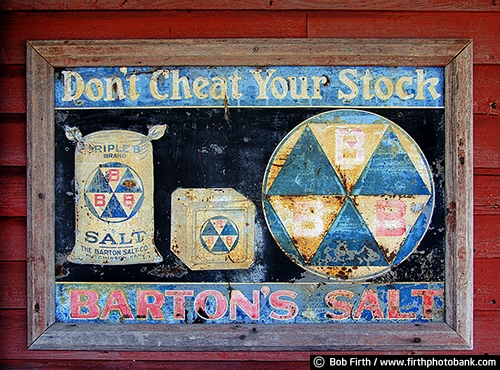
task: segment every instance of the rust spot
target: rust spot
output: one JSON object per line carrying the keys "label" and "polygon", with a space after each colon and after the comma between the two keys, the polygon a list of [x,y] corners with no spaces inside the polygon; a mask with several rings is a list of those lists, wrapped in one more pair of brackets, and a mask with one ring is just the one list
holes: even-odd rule
{"label": "rust spot", "polygon": [[187,270],[184,266],[184,265],[180,263],[175,263],[177,264],[172,264],[167,266],[163,264],[156,266],[155,268],[148,272],[148,274],[154,276],[163,278],[164,277],[180,277],[184,276],[187,272]]}
{"label": "rust spot", "polygon": [[342,267],[342,269],[338,270],[335,276],[343,280],[347,280],[349,277],[351,270],[346,268],[347,267]]}
{"label": "rust spot", "polygon": [[136,186],[136,182],[134,180],[128,179],[129,180],[125,180],[122,184],[123,186],[128,188],[132,188]]}
{"label": "rust spot", "polygon": [[68,271],[64,264],[60,264],[55,266],[55,273],[56,277],[63,277],[68,275]]}

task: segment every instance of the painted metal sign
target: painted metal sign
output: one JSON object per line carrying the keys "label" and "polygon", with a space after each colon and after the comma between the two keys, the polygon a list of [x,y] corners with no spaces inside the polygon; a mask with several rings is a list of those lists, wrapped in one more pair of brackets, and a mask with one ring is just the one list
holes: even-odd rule
{"label": "painted metal sign", "polygon": [[159,67],[76,68],[55,70],[57,204],[56,209],[56,319],[62,322],[128,323],[270,323],[422,322],[444,321],[444,162],[444,82],[443,67],[325,67],[311,66],[229,67]]}
{"label": "painted metal sign", "polygon": [[324,276],[347,280],[365,279],[382,274],[405,259],[418,245],[430,222],[434,203],[433,181],[429,166],[423,154],[410,136],[392,122],[378,115],[362,111],[348,110],[335,110],[309,118],[289,133],[277,148],[266,171],[263,188],[263,206],[268,226],[278,244],[289,257],[304,268]]}

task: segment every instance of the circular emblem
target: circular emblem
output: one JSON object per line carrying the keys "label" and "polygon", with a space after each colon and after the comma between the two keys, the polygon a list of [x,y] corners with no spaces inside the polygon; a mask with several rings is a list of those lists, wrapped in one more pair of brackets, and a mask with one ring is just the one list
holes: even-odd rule
{"label": "circular emblem", "polygon": [[236,224],[228,218],[223,216],[209,218],[201,227],[200,239],[204,248],[211,253],[216,254],[223,254],[228,253],[235,248],[239,240],[239,232]]}
{"label": "circular emblem", "polygon": [[375,277],[385,273],[408,257],[415,249],[424,235],[430,222],[434,205],[434,187],[430,168],[421,150],[410,136],[396,124],[376,114],[357,110],[341,109],[320,114],[304,121],[290,132],[278,146],[272,156],[266,169],[263,185],[263,210],[269,229],[280,248],[296,263],[311,272],[330,278],[345,280],[361,280]]}
{"label": "circular emblem", "polygon": [[131,218],[138,212],[141,207],[144,197],[144,188],[140,177],[132,168],[125,164],[116,162],[102,164],[92,171],[87,180],[84,192],[84,196],[86,204],[91,213],[102,221],[113,222],[122,222]]}

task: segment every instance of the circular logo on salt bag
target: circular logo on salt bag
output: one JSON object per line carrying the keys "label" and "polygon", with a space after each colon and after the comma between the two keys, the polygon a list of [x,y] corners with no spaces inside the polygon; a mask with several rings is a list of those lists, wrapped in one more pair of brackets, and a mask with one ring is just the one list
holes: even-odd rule
{"label": "circular logo on salt bag", "polygon": [[238,243],[239,239],[239,232],[235,223],[227,217],[221,216],[213,217],[207,220],[203,225],[201,229],[200,238],[202,244],[205,249],[211,253],[216,254],[224,254],[228,253],[234,249]]}
{"label": "circular logo on salt bag", "polygon": [[102,221],[113,222],[121,222],[131,218],[140,210],[144,197],[144,188],[141,179],[135,170],[125,164],[117,162],[111,162],[102,164],[92,171],[88,178],[84,193],[86,204],[91,213]]}
{"label": "circular logo on salt bag", "polygon": [[416,248],[429,226],[434,205],[434,187],[430,168],[421,150],[410,136],[396,124],[381,116],[358,110],[343,109],[323,113],[308,119],[297,126],[285,137],[275,150],[266,169],[263,185],[263,209],[267,224],[275,240],[288,257],[308,271],[325,277],[350,281],[372,278],[385,273],[408,257]]}

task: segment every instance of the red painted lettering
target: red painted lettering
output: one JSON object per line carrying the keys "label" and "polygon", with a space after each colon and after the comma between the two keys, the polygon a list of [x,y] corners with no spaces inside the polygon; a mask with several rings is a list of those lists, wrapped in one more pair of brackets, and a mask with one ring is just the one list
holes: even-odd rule
{"label": "red painted lettering", "polygon": [[240,307],[242,311],[254,320],[258,320],[260,316],[260,290],[253,290],[253,303],[246,298],[241,291],[237,290],[232,290],[230,297],[230,319],[235,321],[236,317],[236,306]]}
{"label": "red painted lettering", "polygon": [[278,320],[286,320],[293,319],[297,315],[299,310],[297,305],[293,301],[280,299],[282,297],[288,297],[293,299],[297,296],[296,292],[288,290],[279,290],[272,293],[269,298],[269,302],[271,306],[275,309],[282,310],[287,313],[279,314],[274,311],[272,311],[269,315],[270,318]]}
{"label": "red painted lettering", "polygon": [[169,290],[165,292],[165,296],[174,296],[174,303],[173,307],[174,319],[179,320],[185,320],[185,297],[194,296],[194,290]]}
{"label": "red painted lettering", "polygon": [[164,316],[161,310],[162,305],[163,306],[165,298],[161,292],[154,290],[137,290],[137,319],[147,319],[150,313],[153,320],[163,320]]}
{"label": "red painted lettering", "polygon": [[412,296],[422,296],[422,317],[426,319],[432,319],[434,311],[434,297],[438,296],[441,297],[444,295],[444,291],[442,289],[428,290],[427,289],[421,290],[415,289],[411,291]]}
{"label": "red painted lettering", "polygon": [[115,182],[119,181],[120,177],[120,170],[118,169],[109,169],[107,173],[107,177],[109,182]]}
{"label": "red painted lettering", "polygon": [[123,319],[132,319],[134,318],[131,310],[123,291],[121,290],[112,290],[106,303],[100,318],[104,320],[107,319],[111,311],[118,311]]}
{"label": "red painted lettering", "polygon": [[124,206],[127,206],[132,207],[135,203],[135,195],[133,194],[124,194],[124,196],[123,200]]}
{"label": "red painted lettering", "polygon": [[98,293],[93,290],[70,290],[70,314],[71,318],[78,319],[95,319],[99,317],[100,310],[97,304],[99,297]]}
{"label": "red painted lettering", "polygon": [[[200,317],[205,319],[216,320],[222,317],[226,312],[228,308],[228,303],[226,298],[221,292],[214,290],[207,290],[203,291],[196,296],[194,303],[194,307],[196,312]],[[210,299],[211,303],[208,302]],[[212,299],[208,298],[212,297]]]}
{"label": "red painted lettering", "polygon": [[94,206],[105,206],[105,202],[106,198],[105,194],[97,193],[98,194],[94,194]]}
{"label": "red painted lettering", "polygon": [[402,201],[394,199],[390,200],[379,200],[376,204],[376,210],[377,228],[376,232],[378,236],[402,236],[406,230],[406,222],[404,218],[406,211],[406,204]]}
{"label": "red painted lettering", "polygon": [[341,296],[350,300],[353,296],[353,292],[346,290],[335,290],[328,293],[325,297],[325,301],[328,307],[332,308],[335,312],[327,311],[325,316],[332,319],[337,320],[341,320],[346,319],[350,317],[353,309],[353,305],[349,301],[337,299]]}
{"label": "red painted lettering", "polygon": [[353,316],[354,319],[359,319],[365,310],[372,312],[372,318],[375,319],[383,318],[383,315],[378,296],[376,290],[364,290],[363,294],[361,298],[360,303],[356,311]]}
{"label": "red painted lettering", "polygon": [[400,294],[399,290],[389,289],[388,292],[388,317],[391,319],[414,319],[416,316],[416,314],[411,312],[404,313],[400,312]]}

